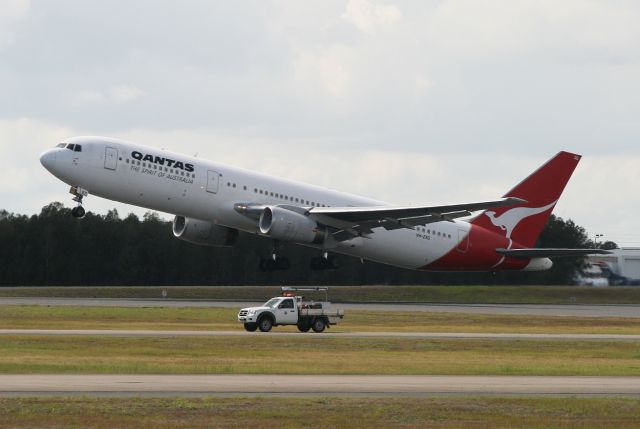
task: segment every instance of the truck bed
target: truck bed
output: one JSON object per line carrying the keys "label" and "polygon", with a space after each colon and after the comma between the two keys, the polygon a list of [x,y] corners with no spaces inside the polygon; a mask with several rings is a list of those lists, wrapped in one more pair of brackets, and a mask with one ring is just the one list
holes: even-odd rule
{"label": "truck bed", "polygon": [[328,320],[331,325],[337,324],[344,316],[344,310],[340,308],[299,308],[299,317],[310,317],[325,316]]}

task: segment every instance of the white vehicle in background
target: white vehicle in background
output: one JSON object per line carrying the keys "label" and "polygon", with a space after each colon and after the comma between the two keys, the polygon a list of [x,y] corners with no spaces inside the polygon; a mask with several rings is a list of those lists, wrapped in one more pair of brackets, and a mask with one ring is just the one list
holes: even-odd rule
{"label": "white vehicle in background", "polygon": [[[302,332],[307,332],[311,329],[316,333],[322,332],[327,328],[338,323],[344,316],[343,309],[333,307],[326,298],[327,288],[293,288],[283,287],[283,296],[272,298],[261,306],[240,309],[237,320],[243,324],[246,331],[253,332],[258,329],[262,332],[269,332],[273,326],[294,325]],[[296,291],[325,291],[325,301],[305,301],[303,296],[297,295]]]}
{"label": "white vehicle in background", "polygon": [[581,274],[576,277],[576,284],[581,286],[604,287],[609,286],[609,279],[605,273],[602,266],[598,263],[590,263],[585,266],[582,270]]}

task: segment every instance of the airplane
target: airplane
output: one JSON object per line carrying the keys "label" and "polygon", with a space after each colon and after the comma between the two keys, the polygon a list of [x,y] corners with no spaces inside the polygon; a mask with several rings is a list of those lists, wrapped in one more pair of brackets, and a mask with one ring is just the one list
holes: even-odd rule
{"label": "airplane", "polygon": [[432,271],[482,271],[493,272],[509,270],[539,271],[551,269],[554,257],[577,257],[608,252],[598,249],[562,249],[532,248],[582,156],[567,152],[560,152],[501,198],[489,201],[441,205],[401,206],[307,184],[113,138],[83,136],[66,139],[40,156],[40,162],[49,172],[68,185],[76,205],[72,211],[73,217],[82,218],[85,213],[82,203],[89,194],[174,215],[172,228],[175,237],[197,245],[212,246],[234,246],[241,231],[269,238],[273,243],[272,255],[261,260],[259,268],[266,272],[290,268],[289,260],[277,254],[283,243],[294,243],[319,249],[319,256],[311,260],[311,269],[319,270],[336,268],[333,254],[342,254],[408,269]]}

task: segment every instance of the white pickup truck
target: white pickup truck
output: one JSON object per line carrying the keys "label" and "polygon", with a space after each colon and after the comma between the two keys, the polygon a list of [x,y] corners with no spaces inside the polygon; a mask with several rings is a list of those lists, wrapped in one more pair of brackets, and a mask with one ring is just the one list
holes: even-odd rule
{"label": "white pickup truck", "polygon": [[296,325],[301,332],[307,332],[311,329],[315,332],[322,332],[327,328],[338,323],[344,316],[344,311],[339,308],[333,308],[329,302],[304,301],[302,296],[288,294],[281,297],[274,297],[261,306],[240,309],[237,320],[242,323],[247,331],[253,332],[258,329],[262,332],[269,332],[273,326],[286,325]]}

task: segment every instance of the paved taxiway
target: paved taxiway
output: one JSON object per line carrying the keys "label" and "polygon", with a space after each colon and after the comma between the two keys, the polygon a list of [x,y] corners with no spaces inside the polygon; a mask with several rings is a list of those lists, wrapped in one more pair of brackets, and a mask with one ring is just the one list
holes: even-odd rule
{"label": "paved taxiway", "polygon": [[71,329],[0,329],[0,336],[89,336],[112,337],[236,337],[241,336],[248,337],[253,336],[270,337],[337,338],[390,338],[433,339],[469,339],[524,340],[595,340],[618,341],[640,341],[640,335],[608,334],[551,334],[537,333],[533,334],[501,333],[428,333],[420,332],[414,333],[404,332],[325,332],[320,334],[293,332],[271,332],[267,334],[256,332],[244,332],[239,325],[237,331],[206,331],[184,330],[109,330],[89,329],[85,330]]}
{"label": "paved taxiway", "polygon": [[[392,303],[384,304],[378,303],[343,303],[337,304],[346,310],[428,312],[480,314],[520,315],[599,317],[625,317],[640,318],[640,305],[562,305],[508,304],[418,304]],[[0,305],[34,305],[57,306],[91,306],[136,307],[198,307],[239,308],[258,305],[262,303],[254,302],[196,300],[158,299],[93,298],[61,298],[27,297],[23,298],[9,297],[1,297]]]}
{"label": "paved taxiway", "polygon": [[475,395],[479,394],[512,395],[523,394],[546,395],[640,395],[640,377],[516,376],[362,376],[340,375],[220,375],[49,375],[23,374],[19,375],[0,375],[0,396],[32,394],[110,394],[145,396],[193,394],[205,395],[228,394],[379,394],[399,395],[406,394],[421,394],[425,395],[446,394]]}

